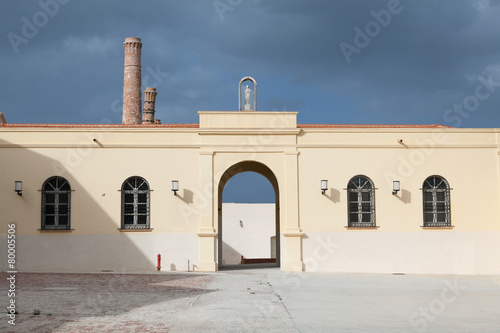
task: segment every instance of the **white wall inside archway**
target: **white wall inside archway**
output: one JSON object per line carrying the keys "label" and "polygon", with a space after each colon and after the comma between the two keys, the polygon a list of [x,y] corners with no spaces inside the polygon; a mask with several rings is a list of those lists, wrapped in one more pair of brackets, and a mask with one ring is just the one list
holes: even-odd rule
{"label": "white wall inside archway", "polygon": [[223,192],[222,217],[222,265],[233,265],[240,264],[242,255],[247,259],[262,258],[276,258],[276,219],[275,194],[272,184],[263,176],[254,172],[242,172],[232,177],[225,186]]}
{"label": "white wall inside archway", "polygon": [[276,258],[276,240],[275,217],[275,203],[256,204],[240,203],[223,203],[223,212],[222,216],[223,222],[222,234],[223,242],[223,249],[222,265],[234,265],[241,263],[241,256],[248,258]]}

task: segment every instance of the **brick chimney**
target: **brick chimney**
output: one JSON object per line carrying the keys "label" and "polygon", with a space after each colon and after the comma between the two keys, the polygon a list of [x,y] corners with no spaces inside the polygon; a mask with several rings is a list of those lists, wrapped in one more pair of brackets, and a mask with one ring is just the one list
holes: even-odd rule
{"label": "brick chimney", "polygon": [[148,86],[144,92],[144,106],[143,113],[142,124],[154,124],[155,122],[154,115],[155,117],[155,102],[157,93],[155,88],[149,87]]}
{"label": "brick chimney", "polygon": [[124,44],[125,53],[124,68],[124,80],[123,103],[123,111],[122,124],[142,124],[141,85],[141,52],[142,44],[140,38],[130,37],[126,37]]}

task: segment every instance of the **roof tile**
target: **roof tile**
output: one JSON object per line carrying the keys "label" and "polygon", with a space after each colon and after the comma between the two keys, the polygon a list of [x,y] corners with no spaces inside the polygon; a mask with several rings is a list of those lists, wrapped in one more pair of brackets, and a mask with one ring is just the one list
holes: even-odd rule
{"label": "roof tile", "polygon": [[435,124],[427,125],[401,125],[379,124],[297,124],[297,128],[452,128],[447,126]]}
{"label": "roof tile", "polygon": [[96,128],[199,128],[199,124],[196,123],[192,124],[153,124],[149,125],[137,124],[4,124],[0,124],[0,126],[6,127],[21,128],[87,128],[91,129]]}
{"label": "roof tile", "polygon": [[[149,125],[137,124],[136,125],[132,124],[8,124],[10,123],[2,124],[0,122],[0,127],[21,128],[87,128],[91,129],[98,128],[199,128],[199,123],[181,124],[153,124]],[[437,124],[425,125],[408,125],[372,124],[297,124],[297,128],[373,128],[450,128],[452,127]]]}

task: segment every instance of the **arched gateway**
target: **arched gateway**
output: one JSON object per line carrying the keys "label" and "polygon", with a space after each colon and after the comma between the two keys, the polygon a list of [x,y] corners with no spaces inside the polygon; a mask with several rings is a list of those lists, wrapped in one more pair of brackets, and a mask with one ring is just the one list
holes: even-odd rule
{"label": "arched gateway", "polygon": [[[199,111],[200,125],[198,132],[202,149],[199,152],[200,187],[205,204],[199,207],[200,226],[198,230],[199,244],[199,270],[209,271],[218,270],[220,259],[218,252],[221,234],[220,222],[222,199],[222,190],[229,179],[240,172],[251,171],[261,174],[268,179],[274,188],[276,197],[276,220],[278,263],[283,270],[292,271],[302,271],[302,233],[299,220],[298,161],[299,153],[294,145],[300,131],[296,124],[296,112],[244,112]],[[219,144],[225,142],[224,146]]]}
{"label": "arched gateway", "polygon": [[237,163],[227,169],[221,177],[218,186],[218,264],[218,268],[222,267],[223,250],[222,223],[223,204],[222,206],[222,194],[225,186],[230,179],[240,173],[245,172],[255,172],[265,177],[271,184],[274,190],[275,196],[275,222],[276,256],[276,266],[280,267],[280,210],[279,197],[280,199],[278,182],[276,177],[270,168],[260,162],[252,161],[244,161]]}

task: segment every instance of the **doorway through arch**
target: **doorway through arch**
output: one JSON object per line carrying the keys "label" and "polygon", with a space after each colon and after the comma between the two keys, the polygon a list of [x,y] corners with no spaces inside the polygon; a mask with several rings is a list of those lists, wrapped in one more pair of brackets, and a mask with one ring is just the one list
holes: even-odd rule
{"label": "doorway through arch", "polygon": [[[226,170],[219,181],[218,192],[218,234],[217,251],[218,267],[219,269],[224,268],[223,255],[224,251],[223,222],[222,218],[223,214],[223,191],[230,179],[239,174],[245,172],[254,172],[266,178],[273,188],[275,200],[274,209],[274,236],[275,263],[266,265],[280,267],[281,262],[280,253],[280,218],[279,209],[280,205],[279,194],[279,188],[277,178],[269,167],[259,162],[253,161],[243,161],[235,164]],[[269,262],[271,255],[266,258],[247,258],[250,259],[263,259],[261,260],[242,260],[242,263],[254,263]],[[244,266],[250,268],[253,266]]]}

